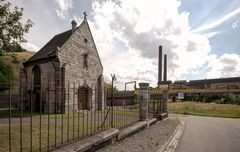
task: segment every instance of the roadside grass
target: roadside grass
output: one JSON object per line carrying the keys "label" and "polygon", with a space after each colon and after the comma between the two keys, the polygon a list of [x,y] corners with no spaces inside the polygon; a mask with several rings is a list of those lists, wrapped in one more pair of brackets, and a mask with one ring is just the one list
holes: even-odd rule
{"label": "roadside grass", "polygon": [[[64,119],[69,117],[70,118],[77,118],[82,115],[82,112],[80,112],[78,113],[60,114],[50,114],[50,118],[54,118],[56,117],[57,119],[61,119],[63,117]],[[9,116],[9,109],[7,108],[0,108],[0,118],[8,118]],[[16,108],[12,108],[11,111],[11,117],[14,118],[19,118],[20,116],[21,111],[20,110]],[[23,110],[22,113],[22,117],[29,117],[31,116],[31,112],[26,110]],[[40,112],[33,112],[32,115],[34,117],[39,116],[40,114]],[[43,113],[41,114],[43,118],[47,118],[48,116],[48,114],[47,113]]]}
{"label": "roadside grass", "polygon": [[170,113],[183,114],[190,115],[207,116],[214,117],[233,118],[240,118],[240,107],[239,105],[223,104],[204,103],[187,102],[179,102],[175,103],[170,103],[168,104],[169,110]]}

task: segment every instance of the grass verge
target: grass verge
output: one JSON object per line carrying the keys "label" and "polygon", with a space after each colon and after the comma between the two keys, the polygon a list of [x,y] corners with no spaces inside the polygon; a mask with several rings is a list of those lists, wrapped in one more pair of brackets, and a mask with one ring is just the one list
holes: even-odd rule
{"label": "grass verge", "polygon": [[177,103],[169,103],[169,112],[171,113],[182,114],[191,115],[208,116],[215,117],[232,118],[240,118],[240,107],[239,105],[221,104],[204,103],[186,102],[179,102]]}

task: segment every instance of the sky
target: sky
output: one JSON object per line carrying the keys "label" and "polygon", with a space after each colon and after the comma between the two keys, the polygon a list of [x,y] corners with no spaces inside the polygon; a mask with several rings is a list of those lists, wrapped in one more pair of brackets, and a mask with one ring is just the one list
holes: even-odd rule
{"label": "sky", "polygon": [[163,53],[168,55],[168,80],[187,80],[230,77],[235,77],[240,76],[240,0],[200,0],[134,0],[33,0],[9,0],[13,5],[17,5],[24,8],[23,22],[30,18],[35,24],[25,36],[29,42],[21,45],[31,51],[37,51],[42,47],[55,35],[71,28],[70,22],[74,19],[79,25],[83,19],[83,12],[86,11],[88,15],[88,20],[104,69],[104,78],[108,83],[111,79],[110,74],[114,73],[117,77],[116,83],[119,87],[123,87],[124,83],[129,81],[148,82],[153,87],[157,86],[158,64],[158,46],[163,45]]}

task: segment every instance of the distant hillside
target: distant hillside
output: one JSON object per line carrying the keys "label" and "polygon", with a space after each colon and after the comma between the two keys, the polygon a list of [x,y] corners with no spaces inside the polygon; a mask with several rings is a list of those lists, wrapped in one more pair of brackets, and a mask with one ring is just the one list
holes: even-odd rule
{"label": "distant hillside", "polygon": [[[14,52],[14,54],[12,53],[7,53],[6,55],[2,56],[0,56],[0,57],[3,61],[5,63],[11,66],[13,71],[13,84],[19,84],[19,76],[20,68],[24,67],[23,66],[22,63],[31,57],[35,52]],[[13,94],[16,93],[17,87],[16,89],[14,88]]]}

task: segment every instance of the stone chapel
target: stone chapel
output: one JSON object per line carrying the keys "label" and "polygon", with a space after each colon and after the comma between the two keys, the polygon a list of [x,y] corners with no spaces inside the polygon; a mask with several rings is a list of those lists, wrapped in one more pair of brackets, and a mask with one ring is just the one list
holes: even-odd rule
{"label": "stone chapel", "polygon": [[100,109],[104,108],[103,75],[103,68],[87,19],[85,18],[82,23],[78,26],[75,20],[71,21],[72,27],[71,29],[56,35],[27,61],[23,63],[24,67],[20,72],[20,81],[23,86],[24,106],[26,108],[32,107],[32,111],[40,111],[40,107],[43,112],[58,113],[65,113],[74,111],[85,110]]}

